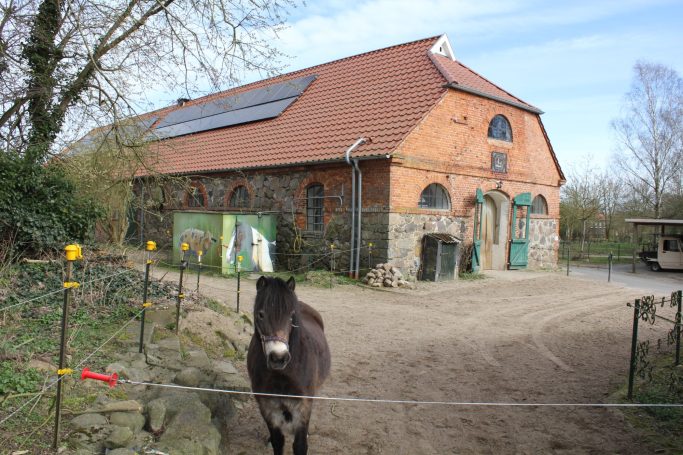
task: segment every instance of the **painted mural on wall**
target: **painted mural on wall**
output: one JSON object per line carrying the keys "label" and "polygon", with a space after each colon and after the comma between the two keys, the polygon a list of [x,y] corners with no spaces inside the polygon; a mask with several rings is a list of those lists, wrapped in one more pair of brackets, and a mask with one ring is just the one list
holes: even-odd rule
{"label": "painted mural on wall", "polygon": [[237,222],[229,241],[226,252],[225,260],[230,264],[234,266],[237,260],[237,256],[241,256],[250,261],[252,270],[256,272],[273,272],[273,256],[275,252],[275,240],[271,241],[264,233],[255,228],[246,220]]}
{"label": "painted mural on wall", "polygon": [[177,265],[183,256],[179,246],[184,242],[190,246],[188,258],[191,264],[197,263],[197,252],[202,250],[202,264],[220,269],[222,274],[233,273],[236,269],[236,258],[241,255],[243,259],[241,266],[242,271],[269,272],[274,271],[275,257],[276,217],[268,215],[188,211],[176,211],[174,215],[173,240],[173,260]]}
{"label": "painted mural on wall", "polygon": [[179,241],[179,245],[186,242],[189,246],[189,253],[197,257],[201,250],[203,256],[204,255],[208,254],[213,246],[218,241],[212,235],[210,231],[204,231],[194,228],[188,228],[181,233]]}

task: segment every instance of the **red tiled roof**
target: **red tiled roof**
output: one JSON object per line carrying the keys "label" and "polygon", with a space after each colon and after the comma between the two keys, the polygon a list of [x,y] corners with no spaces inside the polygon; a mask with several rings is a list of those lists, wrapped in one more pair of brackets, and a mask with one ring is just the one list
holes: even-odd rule
{"label": "red tiled roof", "polygon": [[[363,144],[353,153],[354,157],[382,156],[393,152],[450,87],[466,90],[539,113],[538,109],[513,96],[458,62],[429,51],[440,37],[434,37],[350,57],[246,85],[191,101],[186,106],[237,95],[247,91],[311,75],[318,76],[298,99],[278,117],[155,142],[151,147],[156,162],[148,164],[157,172],[165,174],[188,174],[344,160],[345,150],[360,137],[369,138],[371,142]],[[162,118],[179,107],[172,106],[149,114]]]}
{"label": "red tiled roof", "polygon": [[[428,51],[437,38],[429,38],[335,61],[205,97],[191,102],[198,103],[313,74],[318,76],[298,99],[278,117],[246,124],[238,125],[157,142],[153,148],[158,160],[153,166],[155,171],[168,174],[186,174],[244,168],[266,167],[343,159],[345,150],[360,137],[370,138],[371,142],[360,147],[353,153],[353,157],[369,157],[391,153],[414,126],[418,123],[443,95],[445,91],[443,76],[429,60]],[[174,109],[165,109],[154,113],[162,117]]]}
{"label": "red tiled roof", "polygon": [[432,60],[452,87],[474,92],[529,110],[536,113],[542,113],[539,109],[514,96],[491,82],[458,61],[454,61],[447,57],[436,54],[430,54]]}

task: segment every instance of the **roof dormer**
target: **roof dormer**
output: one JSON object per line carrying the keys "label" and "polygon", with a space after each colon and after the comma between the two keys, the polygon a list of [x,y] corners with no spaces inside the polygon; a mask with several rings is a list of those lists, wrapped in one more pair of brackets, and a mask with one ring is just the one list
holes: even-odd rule
{"label": "roof dormer", "polygon": [[443,34],[430,49],[431,53],[444,56],[454,61],[455,61],[455,57],[450,43],[446,34]]}

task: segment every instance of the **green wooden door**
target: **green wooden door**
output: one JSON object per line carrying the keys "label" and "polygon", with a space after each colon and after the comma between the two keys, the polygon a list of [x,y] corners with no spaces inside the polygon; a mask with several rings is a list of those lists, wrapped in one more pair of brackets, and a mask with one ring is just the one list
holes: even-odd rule
{"label": "green wooden door", "polygon": [[509,262],[509,269],[517,269],[526,268],[528,264],[529,236],[530,207],[532,202],[531,193],[521,193],[513,199],[513,205]]}
{"label": "green wooden door", "polygon": [[473,234],[472,268],[473,271],[479,271],[481,267],[481,235],[482,211],[484,200],[484,196],[482,190],[478,188],[476,191],[475,210]]}

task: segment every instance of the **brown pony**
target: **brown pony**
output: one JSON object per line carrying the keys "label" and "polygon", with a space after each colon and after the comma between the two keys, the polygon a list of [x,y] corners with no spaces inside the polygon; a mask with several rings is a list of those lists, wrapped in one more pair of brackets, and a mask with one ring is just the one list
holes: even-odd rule
{"label": "brown pony", "polygon": [[[313,308],[299,300],[294,292],[296,280],[292,277],[285,283],[282,279],[262,276],[257,282],[257,292],[254,308],[255,331],[248,351],[247,365],[253,392],[286,395],[314,396],[330,372],[330,353],[324,333],[324,327],[321,315]],[[274,455],[282,455],[286,433],[294,435],[293,451],[295,455],[306,455],[308,448],[308,429],[312,406],[311,398],[287,398],[256,396],[260,411],[268,427]]]}

